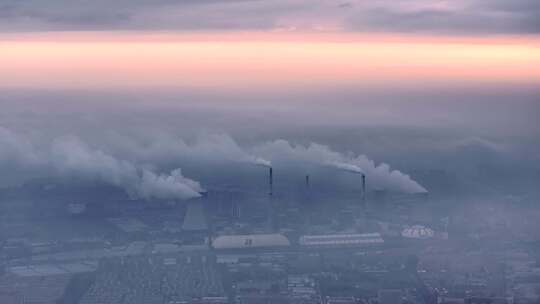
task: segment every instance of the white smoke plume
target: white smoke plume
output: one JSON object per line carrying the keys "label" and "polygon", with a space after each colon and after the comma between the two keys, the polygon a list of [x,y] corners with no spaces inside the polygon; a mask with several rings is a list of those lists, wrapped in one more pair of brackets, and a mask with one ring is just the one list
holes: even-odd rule
{"label": "white smoke plume", "polygon": [[225,134],[203,134],[198,137],[196,141],[191,145],[184,143],[185,150],[192,154],[203,155],[210,159],[222,159],[228,161],[243,162],[261,166],[270,167],[272,162],[257,156],[255,156],[247,152],[231,137]]}
{"label": "white smoke plume", "polygon": [[259,155],[262,155],[273,162],[286,161],[302,162],[325,166],[335,167],[337,169],[366,175],[370,186],[375,188],[379,188],[408,193],[425,193],[427,190],[407,175],[399,171],[390,169],[390,166],[384,163],[377,165],[371,160],[364,155],[347,155],[331,150],[328,146],[312,143],[308,146],[298,145],[293,145],[287,141],[283,140],[277,140],[254,147],[254,151]]}
{"label": "white smoke plume", "polygon": [[109,184],[123,188],[131,197],[149,199],[153,198],[164,199],[186,199],[198,197],[203,190],[199,183],[189,179],[183,176],[180,169],[173,170],[170,175],[157,174],[145,168],[139,168],[129,161],[119,160],[99,150],[92,150],[82,142],[76,138],[64,138],[54,142],[52,146],[51,160],[54,168],[64,174],[70,174],[105,182]]}
{"label": "white smoke plume", "polygon": [[180,159],[192,159],[210,162],[211,161],[219,161],[244,163],[267,167],[271,167],[271,162],[258,156],[253,155],[249,153],[238,144],[233,138],[226,134],[216,133],[205,133],[198,135],[193,142],[167,134],[162,133],[149,139],[137,140],[130,137],[123,137],[117,136],[114,144],[116,149],[123,155],[131,155],[138,161],[146,162],[165,161],[174,161]]}
{"label": "white smoke plume", "polygon": [[0,165],[5,166],[10,165],[19,167],[36,166],[41,163],[41,159],[37,152],[30,141],[18,135],[6,128],[0,126]]}
{"label": "white smoke plume", "polygon": [[158,175],[151,171],[147,170],[143,170],[142,176],[138,187],[134,189],[136,196],[148,199],[149,198],[172,199],[187,199],[200,196],[200,193],[205,191],[198,182],[185,177],[182,174],[181,169],[174,169],[169,175],[163,175],[165,174]]}
{"label": "white smoke plume", "polygon": [[191,142],[165,133],[150,139],[144,139],[118,136],[113,144],[105,144],[103,150],[93,149],[76,137],[58,138],[46,149],[36,149],[32,142],[6,129],[0,128],[0,163],[18,163],[19,168],[24,166],[50,170],[63,176],[74,176],[103,182],[123,188],[129,195],[140,198],[183,199],[199,196],[203,190],[199,183],[184,177],[179,169],[173,171],[169,174],[160,174],[139,164],[157,165],[169,162],[194,161],[218,161],[246,163],[268,167],[275,163],[295,162],[330,167],[349,172],[367,175],[368,187],[410,193],[427,192],[424,188],[405,174],[396,170],[391,170],[388,164],[376,164],[364,155],[345,154],[334,151],[326,146],[314,143],[306,146],[300,145],[293,145],[284,140],[271,141],[246,149],[242,148],[231,136],[220,134],[203,134]]}
{"label": "white smoke plume", "polygon": [[128,143],[121,154],[126,155],[134,153],[137,162],[158,162],[163,159],[176,160],[174,159],[213,161],[218,160],[232,162],[247,163],[266,167],[270,167],[274,163],[292,161],[302,163],[308,163],[320,166],[332,167],[337,169],[367,176],[369,187],[409,193],[426,192],[426,189],[413,180],[408,175],[396,170],[391,170],[387,164],[377,164],[363,155],[346,155],[332,150],[326,146],[314,143],[307,146],[298,145],[294,146],[284,140],[278,140],[265,143],[246,149],[241,147],[233,138],[226,134],[204,133],[191,142],[166,134],[162,134],[143,144],[136,142],[133,138],[120,140]]}
{"label": "white smoke plume", "polygon": [[271,167],[272,165],[270,161],[260,158],[256,157],[253,161],[254,164],[257,165],[265,167]]}
{"label": "white smoke plume", "polygon": [[358,166],[353,164],[348,163],[336,162],[330,162],[325,165],[332,167],[333,167],[337,169],[349,172],[359,174],[365,174],[364,170]]}
{"label": "white smoke plume", "polygon": [[142,168],[129,161],[118,159],[100,150],[94,150],[76,137],[61,138],[54,140],[50,147],[38,149],[22,136],[4,128],[0,128],[0,164],[10,163],[16,167],[24,167],[38,175],[56,175],[79,178],[87,180],[98,181],[124,189],[128,195],[134,198],[150,199],[154,198],[163,199],[178,199],[183,200],[200,196],[203,190],[199,183],[183,176],[180,169],[173,170],[170,175],[157,174],[146,168]]}

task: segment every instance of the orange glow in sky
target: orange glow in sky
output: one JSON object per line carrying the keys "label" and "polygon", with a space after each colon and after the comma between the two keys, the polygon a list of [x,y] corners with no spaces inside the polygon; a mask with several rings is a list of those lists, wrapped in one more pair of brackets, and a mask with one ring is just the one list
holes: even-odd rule
{"label": "orange glow in sky", "polygon": [[233,37],[229,34],[170,34],[152,35],[140,33],[42,33],[44,34],[0,35],[0,87],[101,87],[134,86],[209,86],[237,88],[270,85],[322,85],[343,84],[381,85],[389,83],[406,84],[464,82],[540,83],[540,44],[538,40],[508,37],[485,39],[461,38],[441,38],[410,36],[336,34],[328,35],[277,33],[246,33]]}

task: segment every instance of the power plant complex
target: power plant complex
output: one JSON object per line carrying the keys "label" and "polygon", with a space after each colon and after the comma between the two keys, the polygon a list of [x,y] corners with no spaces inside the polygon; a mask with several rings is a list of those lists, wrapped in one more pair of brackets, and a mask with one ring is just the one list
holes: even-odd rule
{"label": "power plant complex", "polygon": [[[462,295],[463,301],[473,301],[472,296],[459,294],[464,288],[471,294],[479,295],[482,301],[506,301],[505,272],[499,265],[501,260],[474,259],[475,265],[482,265],[482,271],[466,277],[459,268],[460,261],[472,258],[457,252],[445,252],[452,242],[479,236],[460,236],[459,227],[464,223],[446,215],[437,217],[425,212],[434,206],[427,192],[415,193],[394,192],[378,188],[376,178],[355,165],[331,162],[320,171],[291,170],[265,161],[261,171],[250,166],[255,176],[245,181],[249,186],[210,183],[203,188],[199,183],[184,180],[183,172],[173,172],[168,178],[152,174],[142,177],[154,181],[175,179],[191,184],[198,194],[184,201],[165,199],[144,199],[129,196],[120,189],[99,184],[70,188],[37,182],[23,186],[20,190],[37,192],[47,204],[18,204],[16,208],[26,208],[37,225],[46,221],[54,235],[45,230],[28,233],[16,225],[18,218],[9,214],[15,207],[4,206],[5,237],[2,245],[4,281],[0,281],[0,303],[31,303],[22,294],[32,294],[34,298],[77,299],[76,303],[168,304],[189,303],[212,304],[263,303],[324,304],[335,303],[366,304],[453,303],[453,297]],[[440,285],[449,271],[456,274],[455,285]],[[12,198],[22,194],[13,191]]]}

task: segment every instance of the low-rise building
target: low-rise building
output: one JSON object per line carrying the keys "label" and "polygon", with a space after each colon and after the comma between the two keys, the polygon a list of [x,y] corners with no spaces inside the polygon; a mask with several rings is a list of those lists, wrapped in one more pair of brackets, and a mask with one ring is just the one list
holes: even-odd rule
{"label": "low-rise building", "polygon": [[356,246],[375,245],[384,243],[384,241],[379,233],[367,233],[363,234],[339,234],[317,235],[307,235],[301,236],[299,241],[300,245],[306,246],[327,247],[352,246],[350,247]]}

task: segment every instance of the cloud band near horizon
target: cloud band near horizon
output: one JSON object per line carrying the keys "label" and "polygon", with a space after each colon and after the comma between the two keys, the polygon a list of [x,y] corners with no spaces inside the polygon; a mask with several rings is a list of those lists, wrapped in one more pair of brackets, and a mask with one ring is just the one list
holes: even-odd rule
{"label": "cloud band near horizon", "polygon": [[540,1],[534,0],[375,0],[370,1],[354,0],[335,1],[331,0],[186,0],[179,1],[167,0],[122,0],[114,1],[96,0],[92,1],[74,0],[29,0],[25,1],[13,0],[0,0],[0,32],[59,31],[100,31],[123,30],[161,31],[264,30],[366,32],[417,33],[443,35],[529,34],[536,35],[540,33]]}

